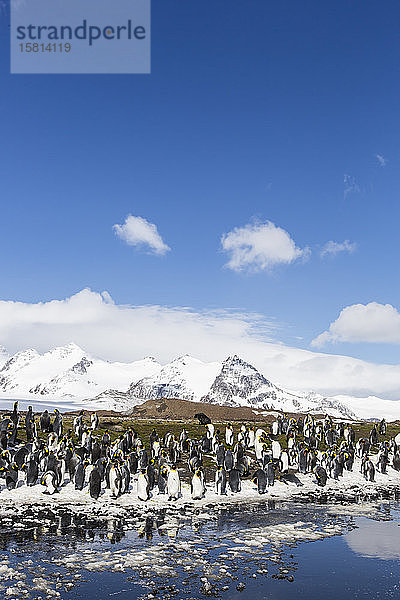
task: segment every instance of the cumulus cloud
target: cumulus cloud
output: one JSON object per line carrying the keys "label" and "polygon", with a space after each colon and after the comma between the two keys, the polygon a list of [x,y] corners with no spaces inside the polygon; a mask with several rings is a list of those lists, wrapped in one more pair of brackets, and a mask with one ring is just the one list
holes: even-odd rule
{"label": "cumulus cloud", "polygon": [[230,258],[225,266],[235,271],[259,271],[268,270],[279,264],[289,264],[300,258],[306,259],[310,253],[309,248],[299,249],[288,232],[268,220],[264,223],[255,223],[236,228],[222,236],[221,241],[222,250],[228,254]]}
{"label": "cumulus cloud", "polygon": [[385,167],[387,163],[387,160],[381,155],[380,154],[376,154],[375,156],[378,161],[378,162],[381,167]]}
{"label": "cumulus cloud", "polygon": [[344,252],[352,253],[356,248],[356,243],[346,240],[343,242],[328,241],[323,247],[320,253],[321,257],[331,256],[335,256],[339,253]]}
{"label": "cumulus cloud", "polygon": [[99,293],[85,289],[66,299],[35,303],[0,301],[0,343],[12,353],[32,346],[41,352],[73,341],[94,356],[113,361],[132,361],[151,355],[165,364],[180,355],[188,353],[205,361],[220,361],[235,353],[252,363],[274,383],[290,389],[308,391],[312,389],[326,395],[346,393],[356,396],[374,395],[397,399],[400,386],[400,365],[379,365],[344,356],[331,355],[290,347],[276,341],[277,330],[274,322],[261,315],[244,313],[231,310],[201,311],[180,307],[121,305],[115,303],[107,292]]}
{"label": "cumulus cloud", "polygon": [[330,324],[329,329],[318,336],[312,341],[312,345],[316,347],[321,347],[327,343],[332,342],[358,342],[381,343],[392,343],[396,344],[400,343],[400,314],[392,305],[388,304],[385,305],[374,302],[365,305],[361,304],[355,304],[344,308],[334,322]]}
{"label": "cumulus cloud", "polygon": [[113,225],[113,229],[118,237],[124,241],[129,245],[136,246],[146,246],[152,254],[163,255],[171,249],[162,239],[155,224],[151,223],[144,218],[128,215],[125,221],[122,225],[117,224]]}

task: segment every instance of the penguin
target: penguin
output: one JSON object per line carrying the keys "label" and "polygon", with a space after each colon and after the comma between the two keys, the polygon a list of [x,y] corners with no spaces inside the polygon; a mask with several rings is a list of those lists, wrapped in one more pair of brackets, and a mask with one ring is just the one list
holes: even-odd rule
{"label": "penguin", "polygon": [[73,424],[74,432],[79,441],[81,441],[83,428],[83,419],[82,414],[80,414],[74,419]]}
{"label": "penguin", "polygon": [[223,467],[219,467],[216,471],[215,476],[215,490],[218,495],[226,495],[226,491],[227,477],[226,471]]}
{"label": "penguin", "polygon": [[[19,477],[18,467],[15,462],[11,462],[5,470],[5,480],[6,486],[8,490],[11,490],[16,488],[18,483],[18,475]],[[3,471],[4,467],[2,467]]]}
{"label": "penguin", "polygon": [[77,454],[71,450],[69,452],[73,452],[71,456],[68,461],[67,466],[70,481],[71,483],[74,479],[76,469],[81,459],[77,456]]}
{"label": "penguin", "polygon": [[316,477],[317,483],[317,485],[323,487],[326,485],[327,479],[327,474],[325,468],[320,465],[319,465],[314,468],[314,473]]}
{"label": "penguin", "polygon": [[222,467],[224,465],[225,455],[225,449],[223,444],[219,444],[216,450],[216,459],[217,465],[218,467]]}
{"label": "penguin", "polygon": [[369,439],[370,443],[372,446],[377,445],[378,439],[378,434],[375,426],[374,425],[370,433]]}
{"label": "penguin", "polygon": [[206,423],[206,432],[208,437],[211,438],[215,435],[214,434],[215,429],[213,424],[212,423],[208,423],[207,425]]}
{"label": "penguin", "polygon": [[271,462],[267,464],[265,472],[266,472],[266,477],[268,486],[274,486],[275,478],[275,473],[276,467],[274,463]]}
{"label": "penguin", "polygon": [[229,423],[225,430],[225,439],[226,443],[228,446],[232,446],[234,441],[233,429],[230,423]]}
{"label": "penguin", "polygon": [[27,413],[25,417],[25,426],[27,441],[30,442],[33,440],[33,427],[34,417],[33,413],[32,406],[29,406],[28,409]]}
{"label": "penguin", "polygon": [[310,450],[307,455],[307,472],[312,472],[317,463],[317,455],[315,450]]}
{"label": "penguin", "polygon": [[54,452],[50,452],[47,457],[46,465],[45,470],[48,471],[52,470],[55,474],[57,479],[57,485],[60,485],[62,477],[61,470],[61,463],[53,453]]}
{"label": "penguin", "polygon": [[[211,450],[211,438],[210,438],[205,435],[205,436],[202,437],[201,442],[201,448],[203,453],[209,453]],[[171,458],[170,456],[171,462],[173,462],[172,457]]]}
{"label": "penguin", "polygon": [[191,495],[193,500],[200,499],[204,497],[206,489],[204,479],[204,475],[201,470],[197,470],[193,476],[191,482]]}
{"label": "penguin", "polygon": [[181,487],[179,474],[176,468],[174,467],[169,470],[167,481],[167,492],[169,500],[177,500],[181,495]]}
{"label": "penguin", "polygon": [[374,481],[375,475],[375,468],[371,460],[370,461],[367,455],[365,455],[362,460],[361,467],[361,472],[366,480],[372,482]]}
{"label": "penguin", "polygon": [[283,474],[287,473],[289,468],[289,459],[288,454],[286,450],[283,450],[280,457],[280,461],[279,465],[280,471]]}
{"label": "penguin", "polygon": [[106,430],[103,435],[101,440],[102,444],[103,447],[107,447],[110,446],[111,442],[111,438],[108,430]]}
{"label": "penguin", "polygon": [[377,468],[382,474],[386,474],[387,473],[386,469],[389,462],[388,456],[386,452],[381,452],[379,455],[377,464]]}
{"label": "penguin", "polygon": [[49,433],[51,430],[51,425],[50,416],[48,411],[47,409],[41,414],[40,421],[40,427],[43,433]]}
{"label": "penguin", "polygon": [[95,466],[99,473],[101,478],[101,481],[103,481],[105,477],[105,472],[106,462],[107,462],[105,458],[99,458],[95,465]]}
{"label": "penguin", "polygon": [[271,427],[271,432],[273,436],[277,436],[278,434],[278,421],[275,420],[272,424]]}
{"label": "penguin", "polygon": [[149,463],[146,470],[149,481],[150,490],[154,489],[155,484],[156,476],[155,464],[153,459],[150,459]]}
{"label": "penguin", "polygon": [[10,431],[3,429],[4,430],[0,430],[0,445],[2,450],[6,450],[8,447],[8,441],[10,437],[11,433]]}
{"label": "penguin", "polygon": [[255,435],[254,428],[252,427],[250,427],[248,431],[248,438],[247,442],[248,448],[254,448],[255,440]]}
{"label": "penguin", "polygon": [[14,455],[13,459],[14,461],[17,465],[20,470],[25,462],[26,458],[29,453],[29,449],[25,446],[23,446],[18,449]]}
{"label": "penguin", "polygon": [[121,472],[117,465],[114,463],[111,467],[109,474],[109,478],[110,484],[111,495],[113,498],[117,498],[120,496],[122,487],[122,479]]}
{"label": "penguin", "polygon": [[187,431],[184,429],[183,429],[180,434],[179,440],[180,448],[182,452],[187,452],[188,450],[188,445],[189,443]]}
{"label": "penguin", "polygon": [[225,453],[224,462],[224,466],[226,471],[228,472],[232,470],[234,463],[233,455],[230,449],[227,449]]}
{"label": "penguin", "polygon": [[149,482],[147,474],[145,469],[142,469],[139,473],[137,481],[137,492],[139,500],[146,501],[148,500],[150,496],[149,492],[150,492]]}
{"label": "penguin", "polygon": [[273,460],[277,461],[280,459],[281,453],[281,446],[279,442],[277,441],[272,441],[272,456]]}
{"label": "penguin", "polygon": [[339,456],[334,455],[332,459],[331,458],[330,471],[331,477],[336,480],[338,480],[339,476],[343,476],[343,468],[340,463],[338,457]]}
{"label": "penguin", "polygon": [[393,461],[392,465],[393,467],[396,471],[400,471],[400,451],[396,451],[396,452],[393,457]]}
{"label": "penguin", "polygon": [[352,471],[354,460],[354,454],[350,451],[344,450],[341,454],[341,458],[343,466],[347,471]]}
{"label": "penguin", "polygon": [[129,492],[130,482],[131,478],[129,469],[128,468],[125,463],[121,465],[120,469],[122,481],[121,488],[121,494],[127,493]]}
{"label": "penguin", "polygon": [[332,429],[328,429],[325,434],[325,442],[328,447],[332,446],[334,442],[334,436],[333,431]]}
{"label": "penguin", "polygon": [[137,473],[138,467],[138,460],[137,456],[135,452],[131,452],[128,456],[128,462],[129,468],[131,475],[133,475]]}
{"label": "penguin", "polygon": [[238,469],[232,468],[229,472],[229,486],[231,490],[232,493],[237,493],[241,491],[241,483],[240,474]]}
{"label": "penguin", "polygon": [[63,419],[61,414],[58,409],[54,409],[55,414],[55,418],[53,424],[53,430],[59,438],[62,436],[63,428]]}
{"label": "penguin", "polygon": [[139,454],[139,468],[142,469],[146,469],[148,465],[149,459],[148,453],[147,453],[146,449],[142,449]]}
{"label": "penguin", "polygon": [[265,471],[262,469],[258,469],[254,474],[252,479],[253,483],[257,484],[258,493],[263,495],[266,491],[267,483],[267,477]]}
{"label": "penguin", "polygon": [[39,470],[38,463],[31,454],[26,463],[22,467],[26,474],[26,482],[27,486],[31,487],[35,485],[37,481],[39,474]]}
{"label": "penguin", "polygon": [[96,440],[95,440],[91,447],[91,461],[94,465],[101,456],[101,448],[100,443]]}
{"label": "penguin", "polygon": [[305,474],[307,473],[307,455],[308,451],[307,448],[302,448],[299,453],[298,458],[299,469],[300,473]]}
{"label": "penguin", "polygon": [[99,427],[99,418],[96,412],[93,412],[91,416],[91,428],[93,431]]}
{"label": "penguin", "polygon": [[89,492],[91,497],[96,500],[99,498],[101,491],[101,480],[102,482],[101,476],[99,470],[95,466],[91,472],[89,478]]}
{"label": "penguin", "polygon": [[74,475],[75,490],[83,490],[83,489],[85,482],[85,468],[87,461],[83,462],[85,461],[80,460],[76,467]]}
{"label": "penguin", "polygon": [[40,481],[41,485],[45,487],[47,489],[43,492],[52,495],[58,491],[58,486],[57,477],[54,471],[46,471],[42,476]]}
{"label": "penguin", "polygon": [[247,456],[243,456],[238,461],[236,466],[240,473],[241,477],[248,477],[250,473],[250,466],[251,462],[249,457]]}
{"label": "penguin", "polygon": [[157,482],[158,488],[158,493],[161,494],[165,494],[167,485],[168,470],[170,470],[164,465],[163,465],[159,467],[158,472]]}
{"label": "penguin", "polygon": [[9,442],[12,445],[16,444],[19,419],[18,406],[18,401],[15,401],[13,407],[13,411],[11,414],[10,419],[13,425]]}
{"label": "penguin", "polygon": [[159,440],[154,440],[152,443],[151,447],[152,457],[153,459],[157,459],[160,455],[161,451],[161,445]]}

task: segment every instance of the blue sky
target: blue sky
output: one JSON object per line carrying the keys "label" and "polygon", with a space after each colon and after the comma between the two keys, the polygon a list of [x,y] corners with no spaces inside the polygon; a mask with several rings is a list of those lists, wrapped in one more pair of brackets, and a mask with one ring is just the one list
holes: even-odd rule
{"label": "blue sky", "polygon": [[[99,292],[107,290],[116,304],[184,306],[197,310],[234,308],[245,313],[259,313],[278,327],[272,336],[291,346],[309,349],[312,340],[327,329],[345,307],[361,304],[393,305],[394,311],[384,323],[388,331],[397,327],[400,304],[398,276],[400,152],[399,133],[400,6],[397,1],[276,2],[249,0],[245,2],[152,0],[152,75],[10,75],[7,8],[0,19],[1,236],[1,299],[31,303],[68,298],[86,287]],[[297,260],[268,269],[235,271],[225,266],[230,257],[221,250],[221,236],[249,224],[270,222],[286,231],[299,249],[310,248],[308,260]],[[331,340],[322,346],[324,352],[345,354],[376,362],[399,363],[398,336],[377,336],[375,331]],[[153,223],[170,250],[161,256],[144,247],[130,246],[116,236],[112,225],[123,224],[129,213]],[[320,251],[328,241],[342,243],[347,239],[356,249],[320,258]]]}

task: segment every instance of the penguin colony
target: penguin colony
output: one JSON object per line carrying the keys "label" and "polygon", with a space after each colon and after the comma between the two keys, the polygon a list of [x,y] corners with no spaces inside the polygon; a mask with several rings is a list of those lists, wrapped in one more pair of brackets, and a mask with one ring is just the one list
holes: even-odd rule
{"label": "penguin colony", "polygon": [[[197,417],[205,429],[201,439],[191,439],[184,427],[177,438],[169,431],[161,439],[155,428],[151,433],[146,447],[135,430],[130,427],[113,441],[108,431],[96,435],[99,425],[99,416],[94,412],[90,417],[90,426],[84,422],[83,410],[74,420],[73,429],[65,432],[61,413],[56,408],[53,419],[46,409],[37,422],[30,406],[24,420],[27,442],[18,442],[17,435],[20,419],[17,401],[10,415],[3,418],[0,425],[0,477],[5,480],[6,489],[13,490],[18,486],[21,472],[27,486],[42,485],[46,494],[58,493],[67,481],[73,482],[76,490],[87,488],[92,498],[98,499],[104,488],[108,488],[114,498],[129,492],[132,477],[137,480],[137,498],[144,502],[154,493],[165,494],[171,500],[177,500],[181,495],[181,483],[177,465],[186,461],[191,475],[191,495],[194,500],[203,498],[207,492],[203,458],[211,458],[215,464],[214,486],[217,494],[240,493],[242,478],[251,478],[260,494],[265,494],[275,481],[289,472],[313,473],[317,486],[325,486],[329,477],[337,480],[345,470],[352,471],[355,457],[361,459],[361,472],[367,481],[374,481],[376,469],[385,474],[388,467],[400,472],[400,435],[387,441],[381,438],[386,435],[387,427],[384,420],[372,426],[368,437],[356,440],[354,430],[350,424],[333,421],[329,415],[318,421],[309,415],[297,419],[279,415],[268,429],[241,426],[236,437],[231,423],[222,430],[216,428],[202,412]],[[286,436],[286,447],[282,448],[277,436]],[[39,429],[45,437],[38,437]],[[374,461],[369,457],[374,452]]]}

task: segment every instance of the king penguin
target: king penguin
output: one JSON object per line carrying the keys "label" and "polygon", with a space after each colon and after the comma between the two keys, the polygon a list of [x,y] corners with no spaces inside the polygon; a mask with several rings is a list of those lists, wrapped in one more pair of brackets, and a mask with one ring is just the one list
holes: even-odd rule
{"label": "king penguin", "polygon": [[215,476],[215,490],[218,495],[226,495],[227,476],[225,468],[221,467],[217,468]]}
{"label": "king penguin", "polygon": [[101,476],[99,471],[96,467],[92,469],[92,470],[89,477],[89,488],[90,496],[96,500],[99,498],[101,491]]}
{"label": "king penguin", "polygon": [[205,489],[204,475],[201,470],[197,470],[193,476],[191,482],[191,495],[194,500],[203,498],[205,494],[206,488]]}
{"label": "king penguin", "polygon": [[169,500],[176,500],[180,497],[181,493],[181,487],[179,474],[176,468],[172,467],[168,473],[167,484],[167,492]]}

